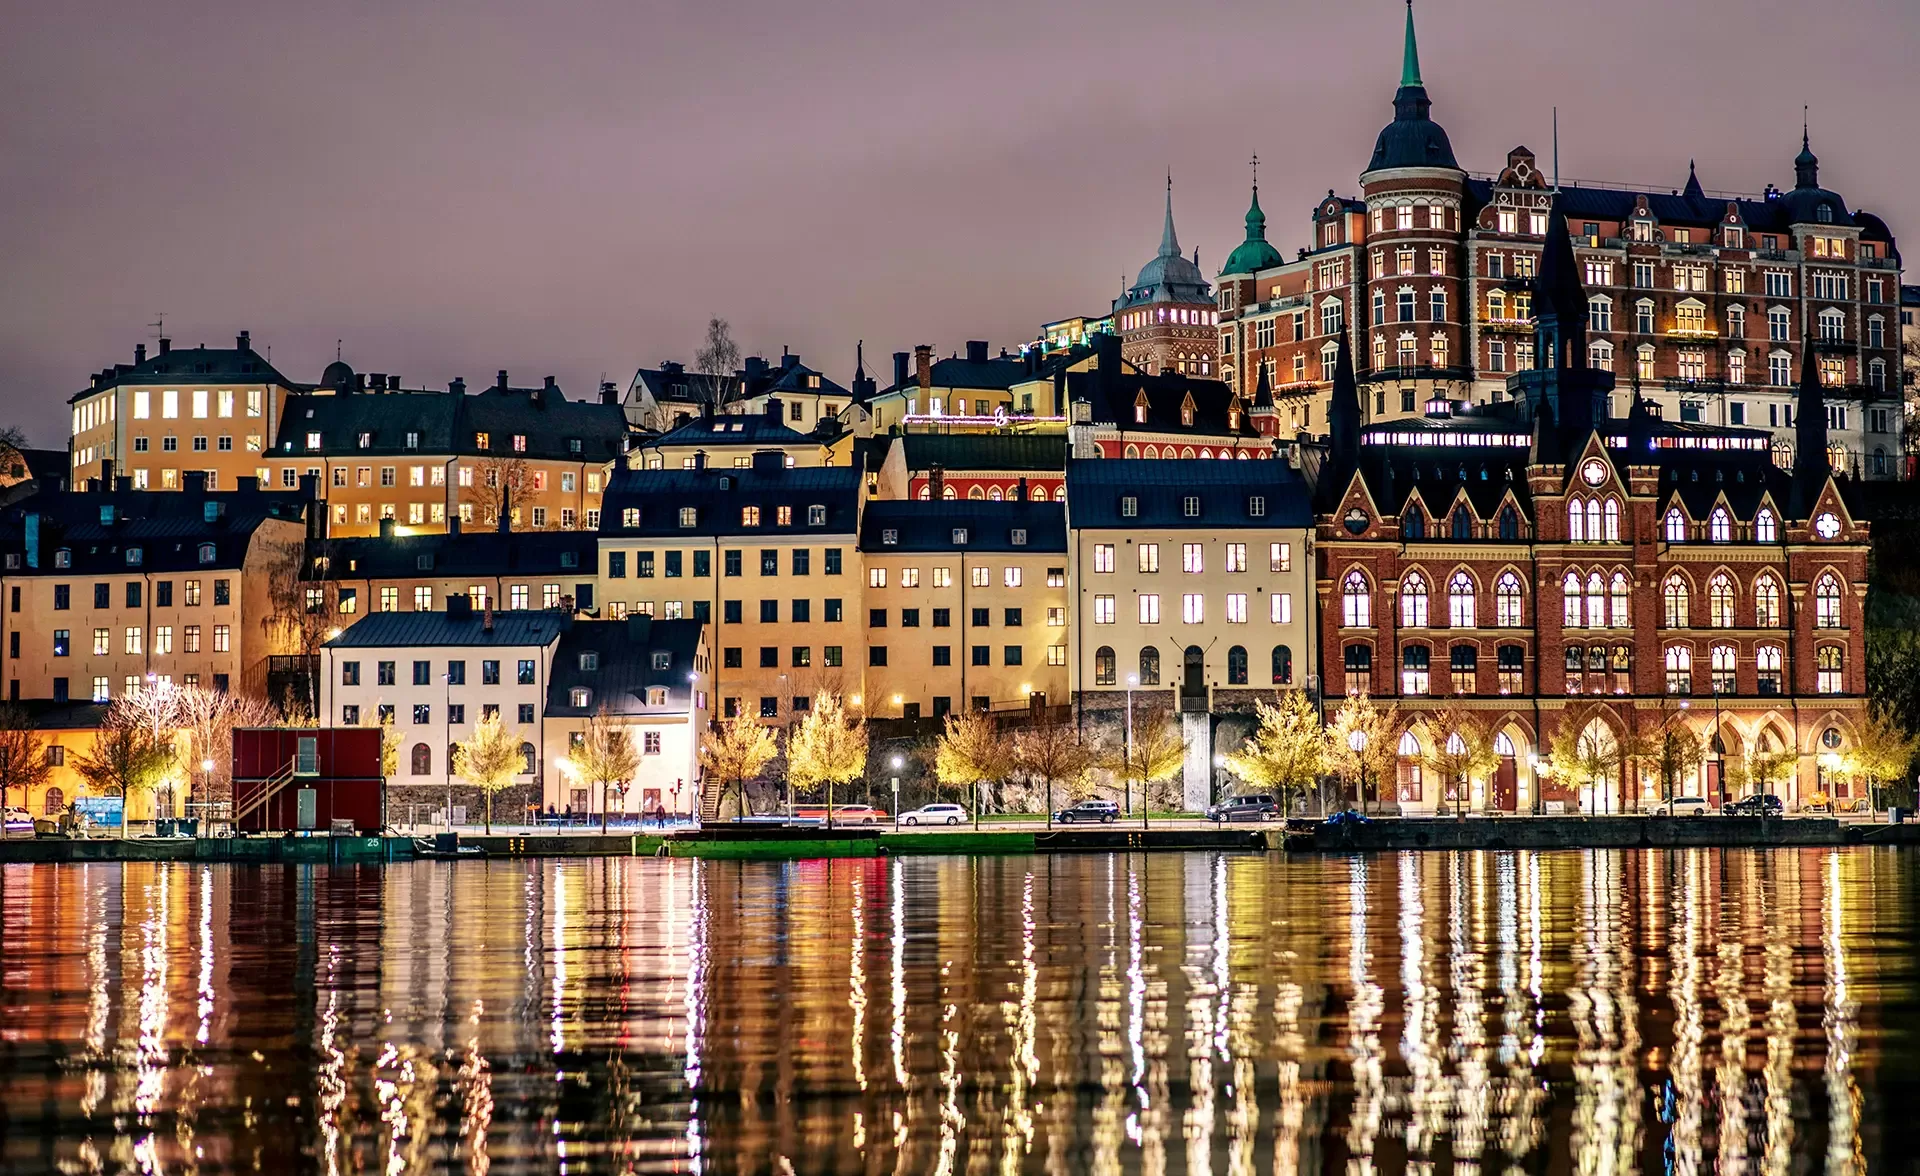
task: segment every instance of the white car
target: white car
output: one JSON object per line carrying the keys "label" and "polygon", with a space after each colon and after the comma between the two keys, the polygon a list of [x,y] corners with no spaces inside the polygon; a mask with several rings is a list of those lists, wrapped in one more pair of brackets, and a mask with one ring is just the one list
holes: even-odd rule
{"label": "white car", "polygon": [[1711,811],[1708,802],[1702,797],[1675,797],[1658,805],[1653,811],[1653,815],[1674,817],[1683,816],[1697,817],[1708,815]]}
{"label": "white car", "polygon": [[4,810],[4,816],[0,818],[0,828],[7,832],[31,832],[34,827],[32,818],[27,809],[15,806],[7,806]]}
{"label": "white car", "polygon": [[901,814],[900,820],[903,825],[918,825],[922,824],[939,825],[957,825],[968,819],[967,811],[960,804],[946,803],[934,803]]}

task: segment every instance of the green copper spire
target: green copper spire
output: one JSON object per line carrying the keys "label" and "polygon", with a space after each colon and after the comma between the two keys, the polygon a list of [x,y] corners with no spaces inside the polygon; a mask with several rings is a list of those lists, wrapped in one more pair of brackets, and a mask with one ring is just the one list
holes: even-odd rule
{"label": "green copper spire", "polygon": [[1416,36],[1412,10],[1412,0],[1407,0],[1407,8],[1403,62],[1403,73],[1400,83],[1402,87],[1423,87],[1420,71]]}

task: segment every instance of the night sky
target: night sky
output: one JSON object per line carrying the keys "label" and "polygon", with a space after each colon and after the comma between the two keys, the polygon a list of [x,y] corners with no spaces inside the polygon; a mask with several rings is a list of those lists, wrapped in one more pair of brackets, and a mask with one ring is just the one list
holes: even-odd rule
{"label": "night sky", "polygon": [[[884,384],[891,352],[928,342],[945,354],[975,337],[1013,346],[1050,318],[1100,311],[1157,246],[1165,169],[1172,168],[1180,238],[1211,276],[1241,235],[1250,155],[1258,151],[1270,239],[1288,256],[1306,242],[1311,204],[1330,187],[1352,195],[1398,81],[1403,7],[1395,2],[982,0],[950,6],[855,0],[556,3],[61,3],[11,5],[0,59],[0,403],[37,445],[65,444],[65,401],[100,366],[129,361],[160,311],[176,347],[227,346],[243,327],[292,380],[314,381],[336,346],[359,371],[399,372],[408,386],[557,376],[571,397],[665,359],[691,359],[708,315],[730,318],[744,352],[793,350],[844,383],[860,337]],[[1920,6],[1912,0],[1609,0],[1418,0],[1422,63],[1435,112],[1469,171],[1496,171],[1517,143],[1550,155],[1550,106],[1559,104],[1563,175],[1677,189],[1693,156],[1709,190],[1789,186],[1805,101],[1825,183],[1903,232],[1920,232],[1920,162],[1909,144],[1920,107]]]}

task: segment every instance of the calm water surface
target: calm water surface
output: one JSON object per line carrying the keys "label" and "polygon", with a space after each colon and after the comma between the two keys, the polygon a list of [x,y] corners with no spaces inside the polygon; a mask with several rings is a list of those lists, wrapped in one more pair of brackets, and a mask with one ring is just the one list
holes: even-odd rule
{"label": "calm water surface", "polygon": [[1409,854],[1348,859],[1217,854],[743,863],[654,860],[429,863],[358,868],[138,865],[0,866],[0,1171],[1148,1173],[1453,1172],[1902,1172],[1913,1170],[1920,1103],[1914,850]]}

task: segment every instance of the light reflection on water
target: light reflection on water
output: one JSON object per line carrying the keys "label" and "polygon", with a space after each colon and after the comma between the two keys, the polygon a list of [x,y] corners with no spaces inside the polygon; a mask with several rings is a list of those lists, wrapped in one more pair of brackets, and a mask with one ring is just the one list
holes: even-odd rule
{"label": "light reflection on water", "polygon": [[0,1172],[759,1172],[1017,1173],[1870,1172],[1910,1170],[1914,1139],[1918,852],[1849,850],[1405,854],[1347,858],[1181,855],[730,863],[664,859],[443,863],[341,869],[148,864],[0,867]]}

